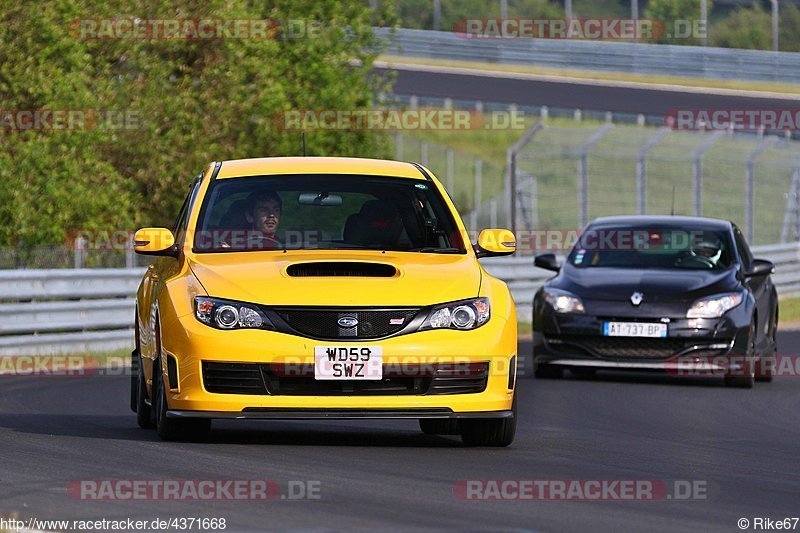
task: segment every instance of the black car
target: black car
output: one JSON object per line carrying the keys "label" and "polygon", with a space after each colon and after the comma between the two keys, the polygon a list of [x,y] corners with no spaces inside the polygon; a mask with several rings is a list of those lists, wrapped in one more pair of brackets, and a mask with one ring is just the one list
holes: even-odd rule
{"label": "black car", "polygon": [[536,255],[535,266],[559,272],[536,292],[533,303],[533,370],[536,378],[557,378],[566,367],[576,373],[593,373],[598,369],[629,369],[669,371],[677,375],[724,375],[726,385],[752,388],[754,380],[770,381],[775,362],[778,298],[770,276],[775,270],[772,262],[754,258],[741,231],[732,222],[709,218],[674,216],[629,216],[599,218],[586,227],[560,268],[554,254]]}

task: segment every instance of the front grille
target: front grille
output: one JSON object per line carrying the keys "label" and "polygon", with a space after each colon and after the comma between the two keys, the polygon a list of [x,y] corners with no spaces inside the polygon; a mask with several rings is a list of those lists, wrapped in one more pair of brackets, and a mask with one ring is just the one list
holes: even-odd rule
{"label": "front grille", "polygon": [[212,362],[203,362],[202,368],[205,389],[212,393],[235,394],[251,394],[255,395],[266,394],[267,392],[258,364],[253,364]]}
{"label": "front grille", "polygon": [[429,394],[463,394],[483,392],[487,386],[489,363],[458,363],[460,364],[440,365],[437,366],[429,392]]}
{"label": "front grille", "polygon": [[547,338],[552,349],[559,351],[568,351],[576,346],[595,355],[613,358],[649,358],[656,359],[669,357],[678,353],[692,345],[697,344],[697,340],[692,340],[676,338],[642,338],[620,337],[584,336],[561,336],[554,343],[554,339]]}
{"label": "front grille", "polygon": [[419,365],[409,364],[399,365],[383,364],[383,380],[315,380],[314,375],[314,364],[299,365],[203,362],[203,377],[206,390],[212,393],[266,395],[291,395],[295,396],[312,395],[385,395],[466,394],[483,392],[487,386],[489,363],[470,363]]}
{"label": "front grille", "polygon": [[[407,308],[383,310],[346,309],[340,310],[305,308],[299,309],[285,308],[274,309],[282,319],[295,331],[305,336],[320,339],[372,339],[385,337],[398,333],[412,321],[420,310],[415,308]],[[339,321],[344,318],[351,318],[357,320],[357,325],[349,327],[340,325]]]}

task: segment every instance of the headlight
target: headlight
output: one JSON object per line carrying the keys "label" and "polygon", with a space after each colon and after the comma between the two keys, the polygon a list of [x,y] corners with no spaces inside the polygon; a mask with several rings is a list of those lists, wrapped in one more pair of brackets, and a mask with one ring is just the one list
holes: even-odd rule
{"label": "headlight", "polygon": [[544,290],[544,300],[558,313],[584,313],[585,309],[580,298],[570,292],[558,289],[549,288]]}
{"label": "headlight", "polygon": [[436,305],[420,328],[421,330],[447,328],[465,330],[474,329],[483,325],[490,319],[490,305],[487,298],[477,298],[479,299],[466,300],[437,306]]}
{"label": "headlight", "polygon": [[716,318],[721,316],[726,312],[740,304],[743,298],[741,293],[726,293],[696,300],[686,314],[687,318]]}
{"label": "headlight", "polygon": [[264,313],[255,305],[207,297],[196,297],[195,302],[195,315],[198,320],[206,325],[220,329],[274,329],[272,324]]}

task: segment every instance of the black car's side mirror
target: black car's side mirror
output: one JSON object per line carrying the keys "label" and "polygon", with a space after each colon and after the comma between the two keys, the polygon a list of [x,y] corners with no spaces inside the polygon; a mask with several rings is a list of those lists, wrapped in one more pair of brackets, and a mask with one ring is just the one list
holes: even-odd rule
{"label": "black car's side mirror", "polygon": [[766,276],[772,274],[775,270],[775,266],[771,261],[762,259],[754,259],[749,269],[744,272],[744,277],[751,277]]}
{"label": "black car's side mirror", "polygon": [[551,253],[546,253],[535,256],[534,263],[535,266],[541,268],[557,272],[560,270],[557,260],[555,255]]}

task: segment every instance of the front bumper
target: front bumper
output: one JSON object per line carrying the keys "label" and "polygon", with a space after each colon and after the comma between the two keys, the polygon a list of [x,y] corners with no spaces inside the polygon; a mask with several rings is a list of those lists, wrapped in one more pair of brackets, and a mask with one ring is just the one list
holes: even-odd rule
{"label": "front bumper", "polygon": [[[639,315],[613,316],[574,314],[537,313],[533,341],[534,365],[553,365],[582,368],[657,370],[679,375],[733,373],[748,368],[751,362],[741,354],[747,353],[747,340],[750,318],[743,307],[716,319],[688,319],[684,316],[643,316]],[[602,336],[603,324],[608,321],[667,323],[667,338],[612,337]]]}
{"label": "front bumper", "polygon": [[[376,341],[358,341],[350,342],[318,341],[288,334],[262,330],[217,330],[201,324],[190,314],[162,324],[163,372],[168,375],[167,360],[171,357],[175,364],[173,370],[174,380],[167,393],[170,417],[247,418],[443,418],[460,417],[472,413],[479,417],[509,416],[513,398],[515,372],[511,371],[517,352],[516,324],[494,318],[482,327],[470,331],[434,330],[419,332]],[[233,394],[208,392],[203,377],[203,362],[259,364],[314,365],[314,348],[319,345],[330,346],[381,346],[384,365],[427,365],[481,362],[488,364],[486,385],[482,392],[463,394],[350,395],[346,394],[325,395]]]}
{"label": "front bumper", "polygon": [[189,411],[171,410],[167,411],[167,418],[200,418],[223,419],[243,419],[294,420],[298,419],[315,420],[389,419],[454,419],[477,418],[508,418],[514,416],[512,410],[496,411],[483,411],[455,413],[448,408],[412,409],[287,409],[274,408],[253,409],[248,408],[240,412],[212,411]]}

